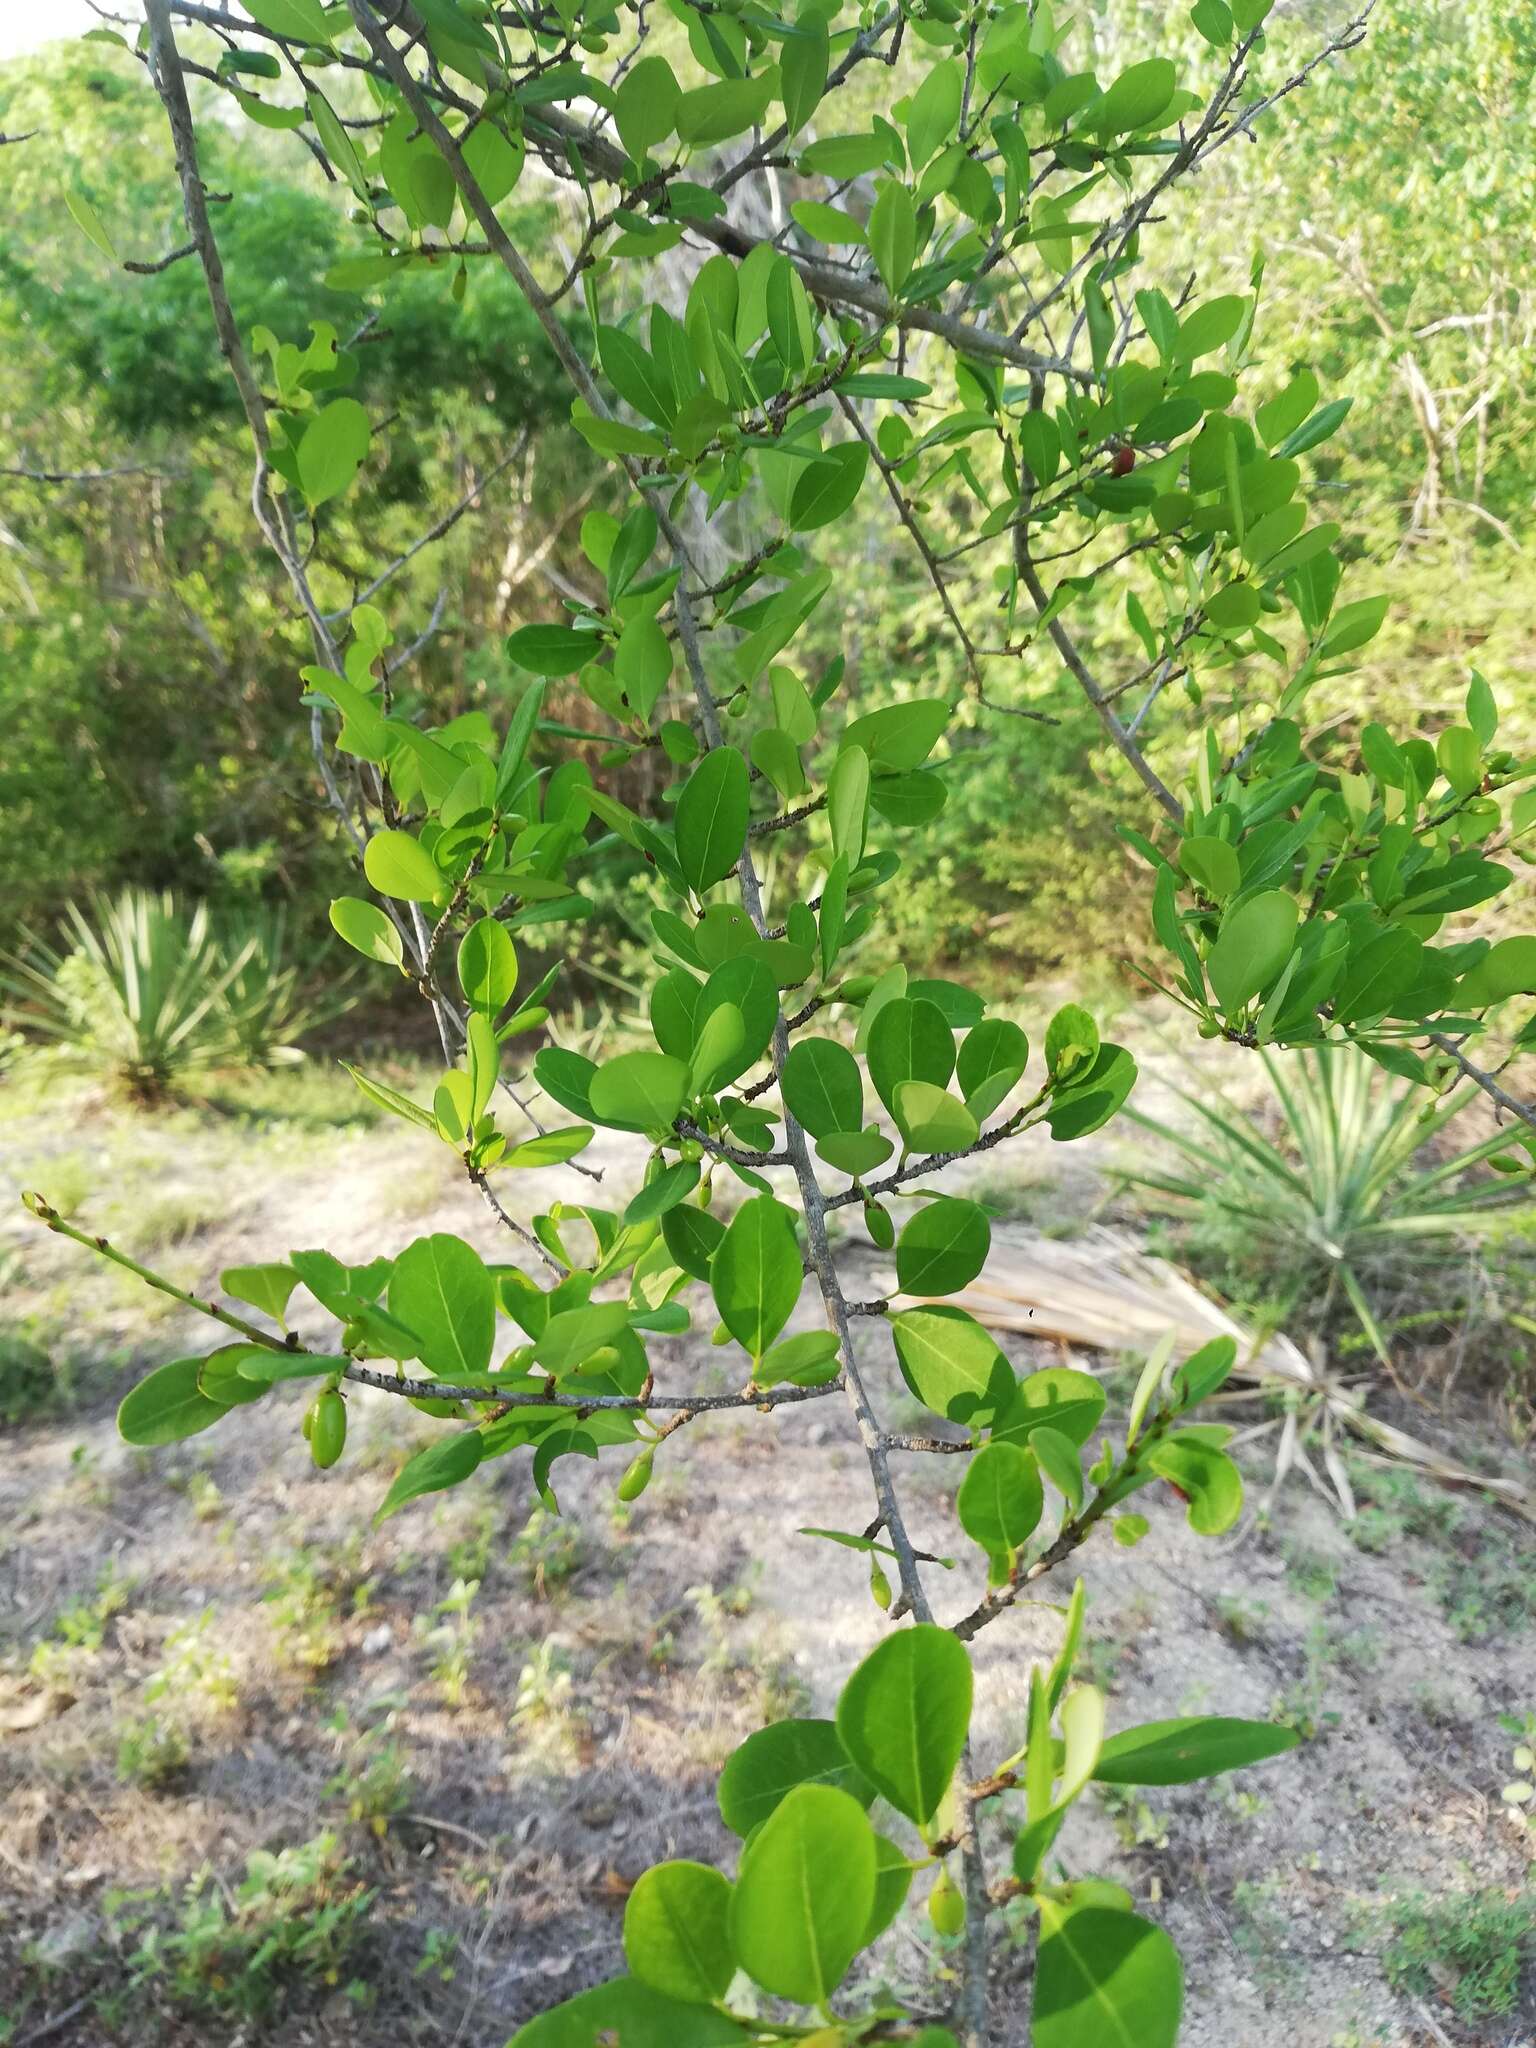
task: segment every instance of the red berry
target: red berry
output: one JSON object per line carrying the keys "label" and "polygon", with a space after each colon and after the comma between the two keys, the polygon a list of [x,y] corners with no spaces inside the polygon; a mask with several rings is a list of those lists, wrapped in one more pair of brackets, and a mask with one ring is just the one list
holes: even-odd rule
{"label": "red berry", "polygon": [[1111,474],[1117,477],[1125,476],[1135,467],[1135,451],[1128,446],[1121,446],[1116,450],[1111,463]]}

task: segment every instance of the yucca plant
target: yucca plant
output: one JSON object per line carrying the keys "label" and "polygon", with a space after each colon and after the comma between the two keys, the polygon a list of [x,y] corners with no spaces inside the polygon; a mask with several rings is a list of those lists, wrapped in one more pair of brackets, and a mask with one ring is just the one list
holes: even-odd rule
{"label": "yucca plant", "polygon": [[323,997],[308,989],[302,971],[289,955],[286,911],[258,906],[216,920],[216,938],[230,969],[219,1003],[236,1049],[231,1064],[259,1067],[293,1064],[304,1057],[296,1040],[345,1013],[355,1001],[352,971],[333,978]]}
{"label": "yucca plant", "polygon": [[0,980],[8,1021],[47,1045],[56,1064],[102,1074],[139,1102],[154,1100],[191,1072],[226,1066],[268,1065],[301,1056],[290,1041],[319,1018],[302,1003],[297,969],[282,966],[282,920],[247,916],[220,930],[206,904],[188,908],[171,893],[127,888],[114,897],[100,894],[64,907],[62,932],[54,943],[26,932],[23,953],[8,956]]}
{"label": "yucca plant", "polygon": [[1389,1291],[1422,1307],[1433,1275],[1443,1282],[1499,1211],[1530,1202],[1525,1178],[1485,1170],[1502,1156],[1529,1165],[1507,1130],[1448,1153],[1435,1144],[1479,1091],[1471,1084],[1426,1104],[1423,1092],[1349,1047],[1325,1047],[1287,1055],[1261,1054],[1276,1100],[1273,1132],[1211,1090],[1180,1092],[1194,1123],[1174,1126],[1131,1108],[1126,1115],[1179,1156],[1182,1169],[1141,1168],[1125,1176],[1132,1185],[1151,1191],[1194,1226],[1194,1238],[1219,1245],[1230,1269],[1265,1282],[1280,1299],[1289,1319],[1300,1313],[1315,1331],[1325,1328],[1341,1294],[1377,1356],[1391,1369],[1392,1361],[1381,1305]]}

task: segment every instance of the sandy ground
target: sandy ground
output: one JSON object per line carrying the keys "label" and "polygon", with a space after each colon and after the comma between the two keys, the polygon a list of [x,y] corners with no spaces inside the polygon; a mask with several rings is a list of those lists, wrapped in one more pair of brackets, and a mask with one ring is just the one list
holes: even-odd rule
{"label": "sandy ground", "polygon": [[[840,1400],[689,1429],[670,1442],[641,1503],[615,1508],[616,1459],[557,1467],[563,1520],[539,1514],[522,1456],[375,1529],[369,1518],[402,1454],[435,1426],[385,1396],[357,1396],[344,1464],[317,1474],[298,1435],[299,1392],[239,1411],[217,1431],[156,1454],[117,1441],[110,1405],[139,1365],[208,1346],[209,1330],[8,1213],[0,1230],[6,1321],[76,1335],[74,1412],[8,1431],[0,1478],[0,2008],[6,2042],[237,2043],[264,2031],[225,2006],[197,2012],[142,1933],[185,1920],[177,1901],[239,1885],[248,1855],[334,1833],[344,1877],[377,1893],[334,1983],[301,1990],[269,2025],[284,2043],[500,2045],[520,2021],[614,1970],[626,1887],[658,1856],[729,1857],[712,1790],[719,1765],[750,1728],[786,1712],[822,1711],[881,1626],[860,1559],[793,1532],[868,1519],[868,1476]],[[1176,1500],[1150,1498],[1151,1535],[1130,1554],[1096,1542],[1079,1555],[1091,1599],[1082,1674],[1109,1690],[1112,1725],[1201,1710],[1288,1716],[1308,1737],[1291,1758],[1202,1788],[1083,1800],[1061,1844],[1072,1870],[1116,1875],[1177,1940],[1188,1969],[1186,2048],[1527,2048],[1536,2036],[1536,1982],[1527,1970],[1512,2014],[1473,2022],[1457,2015],[1454,1974],[1437,1961],[1415,1990],[1388,1981],[1396,1898],[1529,1897],[1531,1843],[1500,1804],[1513,1742],[1496,1717],[1536,1708],[1529,1532],[1479,1501],[1451,1502],[1395,1475],[1361,1471],[1369,1512],[1354,1533],[1298,1483],[1216,1545],[1190,1536]],[[228,1264],[311,1244],[357,1258],[446,1227],[504,1258],[491,1218],[447,1177],[453,1162],[402,1127],[372,1125],[322,1091],[301,1117],[235,1111],[139,1121],[78,1098],[12,1113],[0,1131],[6,1182],[62,1187],[80,1216],[200,1288]],[[1017,1742],[1030,1662],[1055,1650],[1071,1567],[977,1643],[981,1761]],[[888,1980],[940,2002],[953,1959],[915,1900],[878,1954]],[[914,1532],[927,1549],[962,1555],[948,1460],[913,1460]],[[1030,1934],[1022,1920],[1003,1945],[994,2038],[1022,2045]],[[691,1337],[657,1344],[658,1378],[684,1389],[726,1387],[723,1356]],[[122,1764],[124,1731],[171,1727],[185,1751],[159,1785]],[[1509,1459],[1486,1415],[1414,1415],[1415,1428]],[[863,1339],[888,1425],[918,1422],[874,1328]],[[965,1563],[937,1586],[942,1618],[974,1603],[980,1575]],[[633,1155],[611,1139],[604,1201],[633,1173]],[[1123,1361],[1079,1359],[1110,1379],[1112,1416],[1126,1395]],[[480,1580],[458,1637],[450,1597],[456,1580]],[[566,1170],[539,1192],[592,1197]],[[1254,1502],[1267,1490],[1262,1451],[1250,1466]]]}

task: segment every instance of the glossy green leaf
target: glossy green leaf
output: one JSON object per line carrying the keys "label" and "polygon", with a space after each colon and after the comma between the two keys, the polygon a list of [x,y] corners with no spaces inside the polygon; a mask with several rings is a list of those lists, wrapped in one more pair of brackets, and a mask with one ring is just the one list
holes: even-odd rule
{"label": "glossy green leaf", "polygon": [[922,1207],[899,1235],[896,1255],[898,1288],[909,1295],[942,1295],[959,1291],[981,1272],[990,1250],[991,1231],[986,1212],[976,1202],[945,1196]]}
{"label": "glossy green leaf", "polygon": [[457,957],[458,981],[470,1008],[494,1019],[514,995],[519,974],[515,944],[503,925],[493,917],[482,917],[470,926],[461,940]]}
{"label": "glossy green leaf", "polygon": [[705,2004],[722,1999],[736,1971],[729,1926],[732,1886],[719,1871],[695,1862],[679,1860],[655,1864],[641,1875],[627,1901],[623,1924],[624,1953],[633,1976],[664,1994],[688,2002]]}
{"label": "glossy green leaf", "polygon": [[745,1847],[731,1904],[730,1931],[738,1962],[764,1989],[802,2004],[822,2006],[841,1982],[860,1946],[874,1907],[877,1861],[874,1832],[860,1803],[847,1792],[825,1783],[798,1785],[783,1797]]}
{"label": "glossy green leaf", "polygon": [[125,1442],[142,1446],[157,1446],[181,1440],[212,1426],[229,1412],[228,1406],[209,1398],[202,1388],[203,1357],[178,1359],[153,1370],[134,1386],[119,1405],[117,1419],[119,1433]]}
{"label": "glossy green leaf", "polygon": [[1296,1747],[1301,1738],[1294,1728],[1263,1722],[1224,1717],[1191,1717],[1147,1723],[1124,1731],[1105,1743],[1092,1775],[1102,1782],[1161,1786],[1188,1783],[1271,1759]]}
{"label": "glossy green leaf", "polygon": [[731,1221],[711,1260],[710,1282],[721,1320],[729,1332],[756,1360],[781,1332],[800,1296],[803,1278],[801,1254],[789,1212],[771,1195],[758,1195],[744,1202]]}
{"label": "glossy green leaf", "polygon": [[421,1339],[422,1361],[443,1378],[482,1374],[489,1365],[495,1333],[495,1292],[491,1276],[479,1254],[456,1236],[435,1234],[415,1240],[397,1257],[389,1285],[388,1300],[390,1311]]}
{"label": "glossy green leaf", "polygon": [[372,431],[367,413],[357,400],[344,396],[330,401],[310,420],[297,446],[298,476],[308,503],[314,507],[336,496],[349,487],[367,455]]}
{"label": "glossy green leaf", "polygon": [[861,1123],[863,1104],[862,1078],[856,1058],[843,1046],[830,1038],[806,1037],[794,1042],[780,1076],[783,1099],[788,1110],[812,1136],[821,1140],[834,1133],[858,1131]]}
{"label": "glossy green leaf", "polygon": [[374,834],[368,841],[364,853],[364,870],[370,883],[382,894],[398,900],[427,903],[447,894],[448,884],[430,856],[415,837],[405,831],[385,830]]}
{"label": "glossy green leaf", "polygon": [[931,1410],[954,1421],[968,1423],[1003,1400],[1011,1398],[1015,1381],[992,1335],[962,1310],[938,1306],[904,1310],[890,1319],[901,1371],[912,1392]]}
{"label": "glossy green leaf", "polygon": [[789,1792],[801,1784],[826,1784],[845,1791],[867,1808],[875,1796],[875,1789],[858,1771],[843,1746],[834,1721],[792,1718],[774,1723],[751,1734],[733,1752],[721,1773],[717,1794],[721,1815],[727,1827],[744,1839],[770,1815]]}
{"label": "glossy green leaf", "polygon": [[359,898],[343,897],[332,901],[329,910],[330,923],[342,939],[365,957],[398,967],[403,964],[403,943],[398,929],[382,909]]}
{"label": "glossy green leaf", "polygon": [[1206,962],[1206,973],[1224,1013],[1230,1016],[1239,1011],[1275,979],[1291,955],[1300,913],[1296,899],[1282,890],[1268,890],[1239,903],[1224,917],[1218,938]]}
{"label": "glossy green leaf", "polygon": [[670,1128],[686,1100],[688,1076],[684,1062],[664,1054],[642,1050],[620,1055],[603,1063],[591,1077],[588,1094],[591,1115],[597,1122],[621,1129],[648,1131]]}
{"label": "glossy green leaf", "polygon": [[712,2006],[677,2001],[630,1976],[596,1986],[534,2018],[518,2029],[507,2048],[595,2048],[595,2044],[613,2044],[613,2048],[734,2048],[750,2039],[740,2024]]}
{"label": "glossy green leaf", "polygon": [[957,1514],[966,1533],[993,1557],[1005,1559],[1028,1540],[1040,1521],[1045,1499],[1035,1456],[1014,1442],[992,1441],[980,1449],[970,1459],[956,1498]]}
{"label": "glossy green leaf", "polygon": [[1041,1935],[1037,1957],[1032,2018],[1033,2048],[1081,2048],[1090,2040],[1096,2048],[1174,2048],[1182,2015],[1183,1979],[1178,1954],[1165,1932],[1133,1914],[1090,1905],[1065,1911],[1055,1900],[1041,1900]]}
{"label": "glossy green leaf", "polygon": [[438,1439],[408,1460],[391,1485],[375,1518],[380,1523],[412,1501],[428,1493],[450,1489],[470,1476],[480,1464],[483,1448],[483,1438],[478,1430],[470,1429]]}
{"label": "glossy green leaf", "polygon": [[843,1746],[859,1770],[895,1808],[920,1825],[930,1819],[946,1793],[959,1762],[969,1728],[973,1683],[969,1655],[954,1635],[932,1624],[917,1624],[888,1635],[852,1673],[839,1698],[836,1720]]}
{"label": "glossy green leaf", "polygon": [[1186,1500],[1188,1525],[1198,1534],[1212,1536],[1223,1534],[1237,1522],[1243,1506],[1243,1483],[1237,1467],[1224,1451],[1185,1431],[1157,1442],[1145,1456],[1148,1468],[1170,1482]]}
{"label": "glossy green leaf", "polygon": [[744,757],[733,747],[721,747],[706,754],[693,771],[677,803],[676,822],[677,855],[685,880],[699,894],[735,869],[745,843],[749,816],[749,771]]}

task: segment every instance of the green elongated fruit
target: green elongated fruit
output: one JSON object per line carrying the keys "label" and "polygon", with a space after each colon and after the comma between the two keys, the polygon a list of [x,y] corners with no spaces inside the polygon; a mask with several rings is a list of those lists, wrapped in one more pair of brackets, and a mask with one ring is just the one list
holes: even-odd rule
{"label": "green elongated fruit", "polygon": [[942,1871],[928,1896],[927,1909],[931,1923],[937,1932],[944,1935],[958,1935],[963,1929],[966,1917],[964,1898],[950,1881],[947,1872]]}
{"label": "green elongated fruit", "polygon": [[340,1457],[345,1443],[347,1427],[346,1406],[342,1396],[336,1391],[328,1389],[317,1396],[309,1412],[309,1438],[312,1457],[316,1467],[327,1469],[334,1465]]}
{"label": "green elongated fruit", "polygon": [[624,1502],[634,1501],[643,1494],[651,1481],[655,1451],[653,1445],[641,1451],[632,1461],[623,1474],[617,1490],[617,1498]]}

